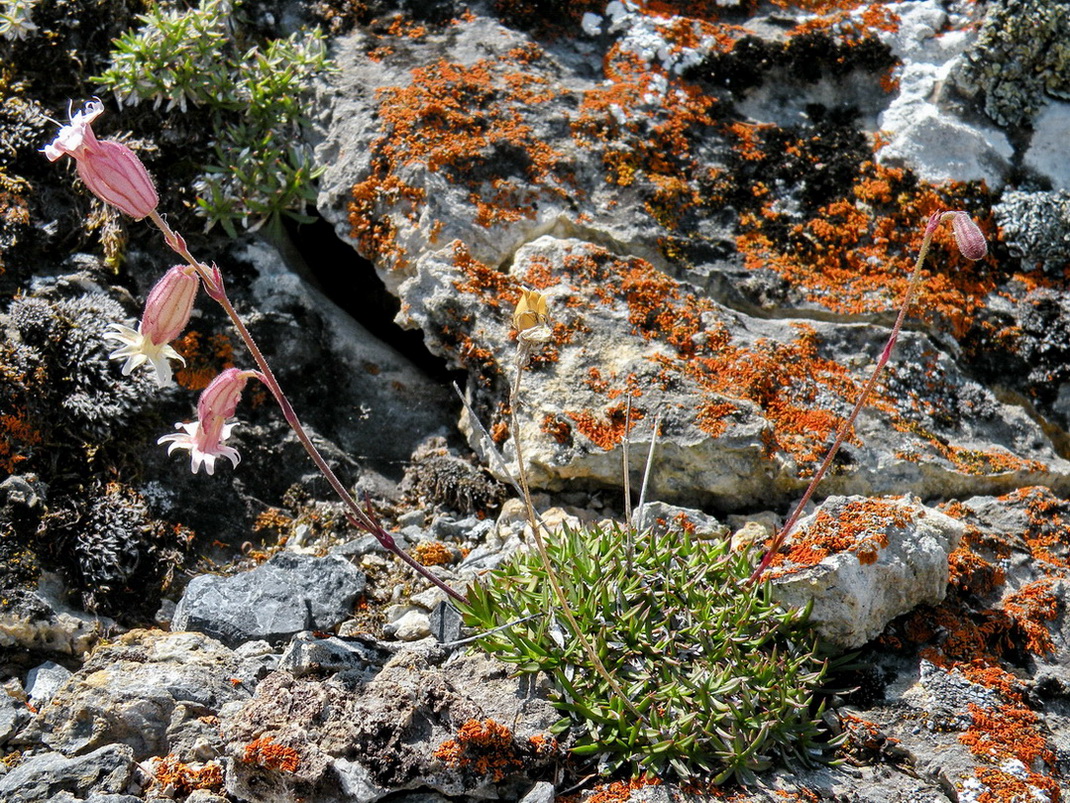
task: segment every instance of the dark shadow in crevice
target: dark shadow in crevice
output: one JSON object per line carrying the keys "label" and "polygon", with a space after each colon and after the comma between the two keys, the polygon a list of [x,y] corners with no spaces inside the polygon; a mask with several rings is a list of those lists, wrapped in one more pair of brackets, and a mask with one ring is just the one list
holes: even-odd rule
{"label": "dark shadow in crevice", "polygon": [[400,301],[389,292],[375,271],[373,264],[359,255],[352,247],[337,237],[331,225],[324,219],[319,218],[308,224],[285,221],[286,232],[300,259],[304,262],[305,274],[327,297],[377,338],[398,351],[431,380],[445,385],[462,377],[463,373],[450,370],[443,359],[432,354],[425,346],[422,331],[403,329],[393,321],[400,309]]}

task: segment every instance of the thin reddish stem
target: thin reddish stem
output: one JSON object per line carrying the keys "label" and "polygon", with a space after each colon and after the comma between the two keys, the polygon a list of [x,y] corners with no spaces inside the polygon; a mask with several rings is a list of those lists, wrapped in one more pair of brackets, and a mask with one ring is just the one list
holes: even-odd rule
{"label": "thin reddish stem", "polygon": [[802,497],[783,526],[771,541],[763,558],[748,580],[749,585],[756,582],[768,567],[792,531],[821,481],[827,472],[844,441],[849,437],[858,415],[876,386],[879,376],[889,359],[900,334],[907,313],[920,283],[921,269],[931,244],[932,238],[939,224],[947,213],[938,212],[930,216],[904,298],[889,338],[870,377],[864,386],[852,411],[839,427],[835,440],[811,480]]}
{"label": "thin reddish stem", "polygon": [[222,306],[259,368],[261,379],[278,404],[284,417],[313,462],[348,509],[347,517],[356,526],[375,536],[381,545],[410,566],[418,573],[459,602],[467,602],[466,598],[438,578],[427,568],[408,555],[368,512],[363,509],[348,491],[312,441],[278,382],[266,359],[227,296],[218,271],[199,261],[189,251],[182,237],[172,230],[163,218],[154,211],[148,216],[161,230],[168,245],[196,270],[210,295]]}

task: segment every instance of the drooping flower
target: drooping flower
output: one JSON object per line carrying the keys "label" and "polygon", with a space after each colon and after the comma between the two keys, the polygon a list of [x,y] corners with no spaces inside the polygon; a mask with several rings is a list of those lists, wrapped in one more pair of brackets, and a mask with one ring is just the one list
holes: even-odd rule
{"label": "drooping flower", "polygon": [[223,457],[229,459],[235,468],[240,461],[240,455],[235,448],[224,445],[224,441],[229,437],[235,425],[223,423],[222,417],[210,420],[211,427],[206,429],[199,420],[190,422],[177,422],[176,427],[180,432],[163,436],[157,440],[159,444],[168,444],[168,454],[184,449],[190,451],[192,473],[197,474],[203,464],[208,475],[214,475],[216,458]]}
{"label": "drooping flower", "polygon": [[155,371],[159,388],[171,384],[172,372],[169,360],[176,359],[184,364],[184,360],[170,344],[188,324],[200,281],[194,268],[187,265],[179,265],[170,269],[150,291],[142,318],[137,330],[118,324],[111,324],[113,331],[103,337],[122,343],[121,347],[108,356],[114,359],[126,359],[122,369],[124,375],[128,375],[137,367],[149,362]]}
{"label": "drooping flower", "polygon": [[958,211],[951,213],[953,233],[960,252],[968,259],[975,261],[982,259],[987,253],[987,244],[983,234],[978,226],[966,212]]}
{"label": "drooping flower", "polygon": [[97,139],[90,125],[105,109],[98,99],[87,103],[84,111],[74,113],[69,124],[62,127],[54,140],[42,149],[51,162],[67,154],[76,160],[78,174],[89,189],[100,199],[136,219],[149,215],[158,206],[158,196],[153,182],[142,162],[129,147],[114,141]]}
{"label": "drooping flower", "polygon": [[198,420],[191,422],[181,422],[176,424],[177,433],[165,435],[158,439],[159,444],[168,444],[168,454],[184,449],[190,451],[192,472],[196,474],[203,463],[207,474],[214,474],[216,458],[225,457],[236,467],[240,461],[240,456],[236,449],[224,444],[235,425],[226,423],[226,419],[234,414],[242,392],[249,378],[261,376],[258,372],[231,368],[220,373],[202,393],[198,403]]}

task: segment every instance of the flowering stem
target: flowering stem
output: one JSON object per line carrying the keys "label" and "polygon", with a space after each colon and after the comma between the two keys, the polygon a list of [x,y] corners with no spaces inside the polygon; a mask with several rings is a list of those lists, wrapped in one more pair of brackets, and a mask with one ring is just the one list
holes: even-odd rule
{"label": "flowering stem", "polygon": [[199,261],[190,253],[183,240],[156,211],[152,211],[148,216],[162,232],[168,245],[196,270],[209,294],[222,306],[257,365],[263,382],[277,402],[285,419],[318,469],[348,509],[347,517],[354,525],[376,537],[380,544],[454,599],[466,603],[465,597],[450,587],[405,552],[368,511],[364,510],[348,491],[314,444],[280,386],[266,359],[227,296],[218,271]]}
{"label": "flowering stem", "polygon": [[767,568],[792,531],[819,484],[830,467],[841,446],[850,434],[859,413],[874,389],[880,374],[888,361],[896,344],[907,313],[920,283],[921,269],[930,247],[933,235],[942,220],[953,213],[936,213],[930,216],[904,298],[890,336],[869,379],[864,386],[852,411],[839,427],[835,440],[811,480],[803,496],[783,526],[772,540],[763,558],[748,580],[749,585],[756,582]]}
{"label": "flowering stem", "polygon": [[540,532],[541,523],[534,507],[530,492],[521,445],[519,414],[521,377],[531,355],[531,344],[521,340],[518,347],[515,378],[510,394],[511,430],[518,466],[518,475],[527,517],[532,530],[540,560],[563,613],[596,671],[609,685],[612,690],[622,701],[631,714],[644,723],[649,724],[647,719],[634,705],[616,680],[606,668],[570,609],[568,601],[552,563]]}

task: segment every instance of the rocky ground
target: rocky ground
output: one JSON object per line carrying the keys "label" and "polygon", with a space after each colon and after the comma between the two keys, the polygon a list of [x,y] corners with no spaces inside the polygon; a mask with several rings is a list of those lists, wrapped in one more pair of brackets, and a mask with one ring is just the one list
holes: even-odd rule
{"label": "rocky ground", "polygon": [[[6,0],[0,20],[0,281],[5,339],[0,349],[0,723],[0,800],[67,803],[512,800],[957,801],[1059,801],[1070,776],[1070,249],[1070,177],[1061,147],[1070,123],[1070,10],[1042,0],[878,2],[402,2],[242,3],[227,30],[243,46],[319,24],[335,69],[320,73],[299,102],[308,123],[293,140],[320,169],[308,218],[227,236],[220,225],[205,233],[194,192],[218,120],[195,102],[117,106],[100,88],[116,37],[139,23],[140,5],[120,0]],[[98,93],[107,103],[97,133],[129,142],[158,178],[162,209],[200,257],[220,264],[234,298],[328,461],[419,562],[457,590],[479,581],[524,545],[523,510],[490,452],[516,467],[508,401],[516,346],[510,319],[522,286],[547,295],[553,334],[526,372],[519,428],[538,506],[549,523],[622,520],[624,443],[635,490],[655,438],[646,519],[760,547],[799,498],[885,344],[930,213],[962,208],[982,226],[990,251],[976,264],[959,256],[949,231],[938,232],[905,333],[808,516],[770,569],[776,597],[788,605],[812,604],[814,628],[832,652],[856,656],[834,679],[825,726],[842,740],[834,767],[771,769],[754,788],[713,787],[699,779],[612,776],[569,752],[547,678],[520,675],[470,645],[445,596],[352,526],[263,391],[250,390],[238,411],[240,466],[197,475],[154,441],[184,419],[215,372],[250,361],[220,312],[202,296],[180,349],[177,386],[159,391],[143,371],[124,378],[101,337],[110,323],[132,321],[170,256],[153,231],[92,201],[68,167],[38,154],[68,107]]]}

